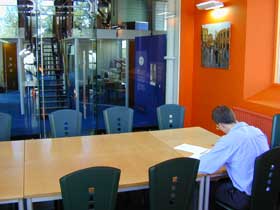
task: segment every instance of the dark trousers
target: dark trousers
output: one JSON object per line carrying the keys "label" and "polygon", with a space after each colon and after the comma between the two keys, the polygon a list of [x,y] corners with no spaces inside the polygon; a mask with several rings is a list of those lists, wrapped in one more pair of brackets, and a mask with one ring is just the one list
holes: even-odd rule
{"label": "dark trousers", "polygon": [[232,183],[231,180],[227,179],[222,179],[224,180],[215,181],[211,182],[210,186],[210,210],[218,210],[223,209],[223,208],[217,205],[216,202],[217,201],[221,202],[237,210],[248,210],[250,206],[250,196],[249,196],[244,192],[242,192],[235,188]]}

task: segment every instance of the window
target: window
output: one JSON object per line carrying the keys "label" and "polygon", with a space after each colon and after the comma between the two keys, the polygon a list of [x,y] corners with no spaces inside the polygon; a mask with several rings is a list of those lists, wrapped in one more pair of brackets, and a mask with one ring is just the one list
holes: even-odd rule
{"label": "window", "polygon": [[18,33],[18,15],[17,4],[16,0],[6,0],[5,3],[5,5],[1,5],[1,2],[0,5],[0,26],[1,24],[0,31],[0,37],[3,38],[13,38],[17,37]]}

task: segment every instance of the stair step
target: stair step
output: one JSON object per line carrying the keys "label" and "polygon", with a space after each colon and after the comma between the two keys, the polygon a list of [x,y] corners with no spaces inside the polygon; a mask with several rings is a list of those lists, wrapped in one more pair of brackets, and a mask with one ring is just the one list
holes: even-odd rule
{"label": "stair step", "polygon": [[[44,92],[59,92],[57,91],[66,92],[62,89],[59,90],[55,89],[48,89],[46,90],[45,88]],[[41,88],[39,91],[40,92],[42,92]]]}
{"label": "stair step", "polygon": [[64,79],[63,81],[63,79],[59,79],[47,78],[42,78],[44,79],[40,78],[39,79],[38,81],[40,82],[44,81],[45,83],[52,84],[50,83],[55,84],[63,84]]}
{"label": "stair step", "polygon": [[44,68],[44,71],[63,71],[63,69],[51,68],[47,68],[49,69]]}
{"label": "stair step", "polygon": [[[68,103],[68,101],[66,100],[60,100],[50,101],[46,101],[45,99],[44,103],[47,104],[55,103],[53,104],[57,103],[55,104],[62,103]],[[40,101],[41,104],[44,102]]]}
{"label": "stair step", "polygon": [[57,84],[50,83],[52,84],[48,83],[44,83],[44,87],[46,88],[47,86],[47,88],[54,87],[59,87],[63,86],[63,83],[55,83]]}
{"label": "stair step", "polygon": [[[67,106],[61,106],[57,107],[45,107],[44,106],[45,110],[56,110],[61,109],[70,108]],[[43,108],[43,107],[40,107],[41,111]]]}
{"label": "stair step", "polygon": [[51,55],[46,55],[44,54],[43,58],[55,57],[54,56],[56,57],[58,55],[54,55],[53,53],[53,52],[49,54]]}
{"label": "stair step", "polygon": [[[68,96],[66,95],[46,95],[48,96],[44,96],[44,98],[65,98]],[[41,94],[40,97],[42,98]]]}

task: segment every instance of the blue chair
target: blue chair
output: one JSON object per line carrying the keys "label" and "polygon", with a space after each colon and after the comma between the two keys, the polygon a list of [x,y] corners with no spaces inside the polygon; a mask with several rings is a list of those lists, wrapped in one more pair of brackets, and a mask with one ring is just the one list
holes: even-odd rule
{"label": "blue chair", "polygon": [[271,142],[271,148],[276,148],[274,147],[280,146],[280,114],[275,114],[273,117],[272,125]]}
{"label": "blue chair", "polygon": [[160,163],[154,166],[149,169],[149,183],[150,191],[149,195],[150,205],[150,210],[192,210],[192,200],[195,189],[195,183],[197,175],[199,163],[199,160],[190,158],[177,158],[168,160]]}
{"label": "blue chair", "polygon": [[12,118],[10,114],[4,113],[0,113],[0,141],[10,140],[11,136],[11,130]]}
{"label": "blue chair", "polygon": [[121,171],[119,169],[110,167],[92,167],[73,172],[60,178],[60,184],[64,209],[65,210],[114,210],[116,204],[118,188],[120,175]]}
{"label": "blue chair", "polygon": [[51,130],[52,137],[56,138],[57,137],[77,136],[81,135],[82,114],[78,111],[70,109],[64,109],[62,110],[58,110],[53,112],[49,114],[49,118]]}
{"label": "blue chair", "polygon": [[166,104],[158,107],[157,108],[157,112],[158,126],[160,130],[166,129],[179,128],[183,128],[184,126],[184,122],[185,108],[179,105],[175,104]]}
{"label": "blue chair", "polygon": [[106,131],[106,133],[110,134],[115,133],[121,133],[130,132],[132,131],[133,123],[133,113],[134,113],[133,109],[126,107],[119,106],[115,106],[115,107],[108,108],[103,111],[104,120]]}

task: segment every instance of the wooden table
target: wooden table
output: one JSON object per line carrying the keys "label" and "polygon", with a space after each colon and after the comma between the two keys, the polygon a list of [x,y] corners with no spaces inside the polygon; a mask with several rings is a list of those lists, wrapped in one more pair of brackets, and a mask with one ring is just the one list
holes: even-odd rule
{"label": "wooden table", "polygon": [[[203,147],[208,148],[212,148],[216,142],[219,137],[219,136],[208,131],[200,127],[188,127],[190,128],[174,129],[162,130],[154,131],[150,131],[151,134],[159,140],[172,148],[181,144],[189,144]],[[189,156],[193,154],[180,150],[176,150],[184,156]]]}
{"label": "wooden table", "polygon": [[[188,128],[186,129],[178,129],[170,131],[140,132],[121,134],[101,135],[65,138],[25,141],[25,157],[24,196],[27,200],[27,206],[28,210],[32,210],[32,203],[35,202],[59,199],[61,198],[60,193],[59,178],[71,172],[84,168],[95,166],[109,166],[116,167],[121,169],[121,174],[119,186],[119,191],[125,191],[148,188],[148,168],[167,159],[191,155],[173,149],[174,144],[178,145],[179,141],[188,141],[190,135],[192,137],[195,145],[200,145],[199,141],[208,145],[207,141],[208,137],[210,142],[209,146],[210,148],[217,136],[201,128]],[[202,209],[203,195],[204,185],[200,189],[200,204],[199,209]],[[199,177],[200,183],[204,184],[204,177]],[[177,142],[172,142],[172,139]]]}
{"label": "wooden table", "polygon": [[[151,131],[150,133],[162,142],[173,148],[181,144],[189,144],[197,146],[199,146],[207,148],[212,148],[216,142],[219,137],[219,136],[212,133],[202,128],[198,127],[189,127],[191,128],[176,129],[172,129],[157,131]],[[206,175],[204,181],[205,181],[203,185],[204,189],[202,190],[202,186],[200,186],[200,192],[199,198],[203,197],[204,200],[200,200],[199,206],[203,205],[203,210],[208,210],[209,197],[210,181],[210,175]],[[193,154],[191,153],[180,150],[177,150],[178,152],[184,156],[189,156]],[[223,173],[219,173],[224,175],[224,170]],[[200,194],[204,193],[204,195]]]}
{"label": "wooden table", "polygon": [[32,202],[41,201],[60,198],[60,193],[59,178],[69,173],[79,169],[95,166],[109,166],[116,167],[121,169],[120,186],[120,191],[134,190],[147,187],[148,183],[148,168],[157,163],[171,158],[180,157],[181,155],[171,148],[159,141],[148,132],[139,132],[134,133],[107,135],[102,135],[66,138],[42,140],[30,140],[25,142],[25,180],[24,197],[28,199],[28,209],[32,209]]}
{"label": "wooden table", "polygon": [[19,209],[23,210],[23,185],[24,163],[24,141],[5,141],[0,143],[0,169],[1,173],[0,174],[0,204],[11,203],[18,203]]}

